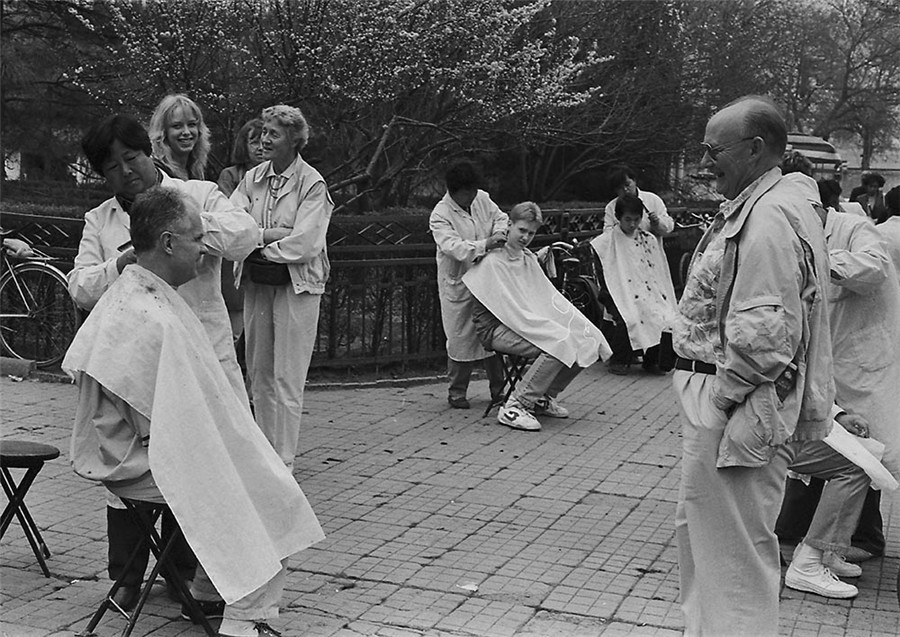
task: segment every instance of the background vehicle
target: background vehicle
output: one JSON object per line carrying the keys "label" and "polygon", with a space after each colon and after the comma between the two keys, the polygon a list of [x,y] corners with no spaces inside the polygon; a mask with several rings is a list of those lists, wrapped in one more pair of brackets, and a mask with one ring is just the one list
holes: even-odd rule
{"label": "background vehicle", "polygon": [[788,139],[787,150],[794,150],[800,152],[813,163],[813,176],[816,180],[825,179],[836,179],[840,181],[845,162],[837,152],[832,144],[823,138],[797,133],[788,133]]}

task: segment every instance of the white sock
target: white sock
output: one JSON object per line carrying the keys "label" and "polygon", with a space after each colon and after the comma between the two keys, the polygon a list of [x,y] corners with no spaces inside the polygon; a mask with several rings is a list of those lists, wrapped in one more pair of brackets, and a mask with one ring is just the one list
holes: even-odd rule
{"label": "white sock", "polygon": [[805,572],[811,573],[816,571],[822,564],[823,551],[815,548],[803,542],[797,548],[791,565],[796,569]]}
{"label": "white sock", "polygon": [[258,633],[254,621],[223,618],[220,626],[218,630],[220,636],[237,637],[258,637]]}

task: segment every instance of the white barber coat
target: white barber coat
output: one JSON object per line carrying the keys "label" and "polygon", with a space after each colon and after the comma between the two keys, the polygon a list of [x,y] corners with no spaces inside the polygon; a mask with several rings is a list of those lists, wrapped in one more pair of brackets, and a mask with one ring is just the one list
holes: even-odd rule
{"label": "white barber coat", "polygon": [[[256,247],[259,231],[252,217],[229,202],[213,182],[194,180],[184,181],[163,175],[161,185],[175,188],[193,197],[200,206],[205,235],[204,242],[209,251],[203,258],[198,277],[180,287],[178,291],[200,320],[226,373],[240,395],[246,396],[244,382],[236,359],[230,322],[221,291],[221,257],[234,261],[241,261]],[[68,275],[69,291],[76,304],[90,310],[119,275],[115,262],[130,243],[130,218],[114,196],[85,214],[85,226],[74,266]]]}
{"label": "white barber coat", "polygon": [[[638,196],[649,212],[653,212],[660,221],[655,230],[651,226],[649,214],[644,215],[639,226],[646,231],[661,237],[671,233],[674,229],[674,221],[667,211],[667,207],[661,198],[653,192],[638,190]],[[615,216],[616,197],[605,206],[604,223],[603,232],[611,231],[619,223]]]}
{"label": "white barber coat", "polygon": [[472,316],[472,296],[461,279],[477,259],[484,256],[486,243],[494,232],[508,230],[508,216],[493,202],[485,191],[479,190],[468,212],[462,209],[447,193],[432,211],[429,224],[436,246],[438,288],[443,324],[447,340],[447,353],[451,360],[462,362],[482,360],[494,354],[484,349],[477,336]]}
{"label": "white barber coat", "polygon": [[899,279],[900,277],[900,216],[891,216],[884,222],[876,226],[876,229],[879,233],[887,250],[891,257]]}
{"label": "white barber coat", "polygon": [[900,359],[900,282],[892,273],[890,260],[874,224],[859,216],[829,212],[825,230],[832,274],[829,295],[829,304],[837,404],[849,412],[858,413],[869,421],[872,436],[886,446],[883,463],[895,477],[900,477]]}

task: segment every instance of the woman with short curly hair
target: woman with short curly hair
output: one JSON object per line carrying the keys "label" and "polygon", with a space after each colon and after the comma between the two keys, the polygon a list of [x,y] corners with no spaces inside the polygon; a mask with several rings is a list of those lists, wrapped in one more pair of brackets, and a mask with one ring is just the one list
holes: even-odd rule
{"label": "woman with short curly hair", "polygon": [[333,207],[324,178],[299,155],[309,139],[309,127],[301,110],[292,106],[278,105],[263,109],[261,141],[265,161],[248,171],[231,197],[232,202],[248,211],[260,226],[259,250],[245,260],[237,274],[244,293],[244,312],[247,368],[257,422],[285,464],[292,468],[299,441],[304,386],[315,342],[320,302],[330,270],[326,247],[326,234]]}

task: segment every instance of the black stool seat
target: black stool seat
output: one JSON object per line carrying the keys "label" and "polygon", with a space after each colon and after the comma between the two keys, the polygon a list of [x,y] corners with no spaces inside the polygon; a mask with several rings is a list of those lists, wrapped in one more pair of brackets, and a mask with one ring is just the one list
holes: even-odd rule
{"label": "black stool seat", "polygon": [[16,440],[0,440],[0,466],[18,468],[29,468],[40,465],[44,462],[59,457],[60,453],[59,449],[51,445],[36,442]]}
{"label": "black stool seat", "polygon": [[[4,536],[14,516],[18,519],[20,524],[45,576],[49,577],[50,573],[45,560],[52,556],[24,501],[26,494],[46,461],[59,457],[60,453],[59,449],[51,445],[36,442],[17,440],[0,440],[0,483],[9,500],[7,505],[0,516],[0,539]],[[10,468],[26,469],[26,473],[18,484],[13,480]]]}

